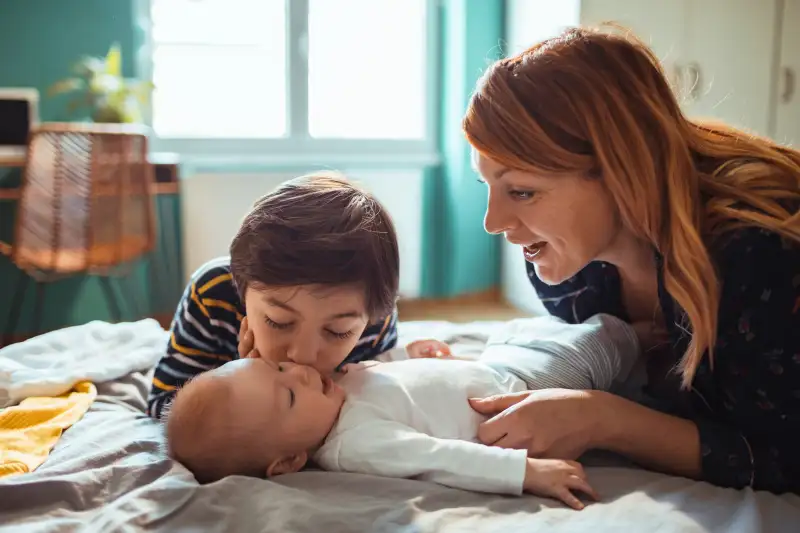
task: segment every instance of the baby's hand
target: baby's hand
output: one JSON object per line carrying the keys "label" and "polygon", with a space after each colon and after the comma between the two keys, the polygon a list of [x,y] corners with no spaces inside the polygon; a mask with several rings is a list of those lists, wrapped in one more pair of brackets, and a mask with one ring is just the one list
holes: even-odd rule
{"label": "baby's hand", "polygon": [[443,342],[433,339],[428,339],[411,342],[406,346],[406,350],[410,358],[414,359],[419,358],[452,358],[452,354],[449,345]]}
{"label": "baby's hand", "polygon": [[600,499],[588,483],[583,467],[578,462],[552,459],[544,459],[528,458],[523,487],[524,491],[535,495],[555,498],[560,500],[574,509],[579,510],[584,509],[584,504],[571,492],[577,490],[587,495],[596,501]]}

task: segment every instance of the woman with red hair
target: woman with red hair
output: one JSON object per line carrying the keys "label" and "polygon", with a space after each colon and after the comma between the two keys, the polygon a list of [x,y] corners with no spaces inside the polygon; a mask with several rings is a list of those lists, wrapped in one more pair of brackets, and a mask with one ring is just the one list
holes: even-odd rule
{"label": "woman with red hair", "polygon": [[800,492],[800,184],[800,152],[730,127],[693,121],[684,116],[655,55],[632,37],[584,29],[572,29],[491,66],[478,84],[462,124],[473,150],[475,165],[490,191],[484,228],[522,247],[531,281],[549,312],[569,322],[580,322],[598,313],[612,314],[636,325],[651,371],[648,392],[666,406],[656,410],[611,394],[594,391],[547,390],[472,401],[474,410],[494,416],[482,425],[479,437],[487,444],[528,449],[531,456],[573,459],[592,448],[617,452],[649,468],[729,487]]}

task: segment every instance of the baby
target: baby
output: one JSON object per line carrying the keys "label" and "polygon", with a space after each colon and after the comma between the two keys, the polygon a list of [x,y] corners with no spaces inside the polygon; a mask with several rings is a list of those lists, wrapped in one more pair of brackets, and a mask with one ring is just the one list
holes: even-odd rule
{"label": "baby", "polygon": [[635,333],[625,322],[600,314],[583,324],[569,325],[551,317],[517,320],[491,339],[477,361],[445,357],[430,357],[416,343],[412,359],[352,366],[335,381],[306,366],[255,358],[233,361],[193,379],[176,396],[167,419],[166,431],[169,454],[193,472],[200,483],[211,482],[232,474],[267,477],[300,471],[310,459],[326,470],[420,479],[468,490],[512,494],[528,493],[558,498],[574,508],[584,507],[571,490],[595,496],[578,462],[528,458],[526,451],[482,445],[477,439],[478,425],[486,419],[469,407],[467,399],[541,388],[608,389],[615,381],[625,379],[640,351]]}

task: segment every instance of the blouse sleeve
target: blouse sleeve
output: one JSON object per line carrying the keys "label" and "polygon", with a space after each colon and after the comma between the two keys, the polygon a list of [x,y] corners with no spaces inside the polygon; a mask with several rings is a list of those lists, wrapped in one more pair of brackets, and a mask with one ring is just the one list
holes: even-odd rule
{"label": "blouse sleeve", "polygon": [[739,488],[747,486],[779,493],[800,491],[800,352],[800,246],[789,244],[775,234],[759,230],[746,230],[726,246],[720,257],[722,289],[717,341],[712,368],[716,397],[702,399],[716,407],[714,420],[697,419],[701,444],[703,477],[716,485]]}

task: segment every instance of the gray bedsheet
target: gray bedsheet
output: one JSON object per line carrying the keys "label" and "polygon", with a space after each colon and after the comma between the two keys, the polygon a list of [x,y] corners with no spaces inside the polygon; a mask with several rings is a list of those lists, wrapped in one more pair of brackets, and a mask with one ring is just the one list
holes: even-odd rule
{"label": "gray bedsheet", "polygon": [[163,440],[159,425],[142,415],[148,377],[134,373],[121,381],[98,386],[100,397],[83,419],[63,435],[46,463],[33,473],[0,481],[0,532],[91,531],[148,531],[325,532],[439,532],[464,531],[489,532],[544,531],[555,533],[590,530],[594,533],[710,531],[736,533],[800,531],[800,497],[720,489],[705,484],[624,467],[589,467],[590,479],[604,500],[576,513],[555,502],[528,496],[518,498],[469,493],[418,481],[387,479],[339,473],[307,472],[281,477],[277,482],[233,477],[201,488],[184,468],[168,459],[162,451]]}

